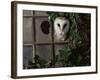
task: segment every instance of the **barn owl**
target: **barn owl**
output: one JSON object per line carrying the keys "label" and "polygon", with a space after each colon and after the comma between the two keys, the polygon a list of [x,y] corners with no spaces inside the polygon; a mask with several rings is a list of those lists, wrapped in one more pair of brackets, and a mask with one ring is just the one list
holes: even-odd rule
{"label": "barn owl", "polygon": [[54,21],[54,29],[55,39],[59,41],[65,41],[67,36],[67,33],[69,29],[69,20],[67,18],[63,17],[57,17]]}

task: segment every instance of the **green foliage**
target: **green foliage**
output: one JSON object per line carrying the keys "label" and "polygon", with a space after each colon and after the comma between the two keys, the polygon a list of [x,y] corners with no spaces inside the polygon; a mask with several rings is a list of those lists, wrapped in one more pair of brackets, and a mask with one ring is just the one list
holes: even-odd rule
{"label": "green foliage", "polygon": [[82,42],[81,37],[78,32],[78,24],[80,21],[80,19],[79,14],[71,13],[69,15],[70,22],[71,21],[69,34],[69,38],[70,38],[72,42],[75,42],[75,45],[80,44]]}
{"label": "green foliage", "polygon": [[54,21],[55,18],[61,16],[67,16],[68,14],[67,13],[63,13],[53,12],[47,12],[48,16],[48,18],[50,21]]}
{"label": "green foliage", "polygon": [[27,68],[45,68],[47,66],[45,64],[48,62],[37,55],[35,55],[35,59],[34,57],[35,63],[31,62],[33,61],[31,60],[28,61],[28,65],[31,65]]}
{"label": "green foliage", "polygon": [[50,21],[53,20],[58,16],[59,16],[59,14],[50,12],[47,12],[48,16],[48,18]]}
{"label": "green foliage", "polygon": [[61,54],[57,55],[56,55],[55,59],[56,59],[55,63],[56,61],[55,65],[57,63],[62,63],[63,67],[65,67],[69,64],[67,64],[68,62],[68,58],[72,53],[70,48],[68,47],[70,46],[64,46],[64,48],[59,50],[59,53]]}
{"label": "green foliage", "polygon": [[44,68],[46,63],[48,62],[46,61],[38,56],[39,55],[35,55],[35,63],[38,64],[39,67]]}
{"label": "green foliage", "polygon": [[[90,42],[86,43],[82,42],[85,40],[83,40],[84,36],[88,35],[87,38],[88,36],[88,41],[90,36],[88,33],[91,31],[89,31],[90,27],[90,16],[89,14],[73,13],[61,13],[49,12],[47,13],[50,21],[54,21],[55,18],[59,16],[65,17],[69,19],[70,23],[70,29],[68,33],[67,32],[68,36],[68,42],[64,48],[59,50],[59,52],[60,54],[55,56],[55,64],[59,62],[59,63],[63,63],[62,65],[64,66],[62,67],[67,66],[77,66],[86,65],[90,65],[90,52],[89,48],[90,47],[89,43]],[[83,45],[84,45],[87,44],[86,46],[80,46]],[[87,31],[85,34],[85,30]],[[81,27],[85,26],[84,27],[84,28]],[[88,45],[89,47],[86,47]],[[85,47],[87,48],[86,50]]]}

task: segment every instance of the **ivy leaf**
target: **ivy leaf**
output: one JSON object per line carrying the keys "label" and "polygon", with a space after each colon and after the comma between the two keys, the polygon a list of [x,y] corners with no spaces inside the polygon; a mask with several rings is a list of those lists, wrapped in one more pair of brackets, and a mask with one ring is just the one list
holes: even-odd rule
{"label": "ivy leaf", "polygon": [[82,42],[81,39],[80,35],[76,32],[72,32],[74,31],[70,32],[70,37],[71,35],[73,42],[74,40],[76,44],[80,44]]}
{"label": "ivy leaf", "polygon": [[48,19],[51,21],[55,19],[59,14],[55,12],[47,12],[48,16]]}
{"label": "ivy leaf", "polygon": [[64,48],[60,50],[59,49],[60,55],[60,57],[62,57],[66,59],[70,56],[71,52],[71,50],[69,46],[64,46]]}

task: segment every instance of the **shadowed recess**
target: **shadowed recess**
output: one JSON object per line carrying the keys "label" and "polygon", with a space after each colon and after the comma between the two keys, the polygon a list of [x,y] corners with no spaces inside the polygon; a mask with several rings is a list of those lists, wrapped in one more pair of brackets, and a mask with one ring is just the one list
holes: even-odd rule
{"label": "shadowed recess", "polygon": [[41,29],[43,33],[48,35],[49,33],[50,23],[47,21],[43,21],[41,24]]}

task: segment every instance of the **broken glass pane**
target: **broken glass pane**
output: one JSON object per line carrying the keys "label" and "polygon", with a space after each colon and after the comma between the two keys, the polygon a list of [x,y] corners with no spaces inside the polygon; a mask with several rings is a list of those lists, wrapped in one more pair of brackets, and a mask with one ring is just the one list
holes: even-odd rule
{"label": "broken glass pane", "polygon": [[41,18],[40,16],[39,18],[35,18],[35,22],[36,32],[36,43],[50,43],[51,41],[51,26],[50,22],[49,22],[47,17],[42,18],[44,17]]}

